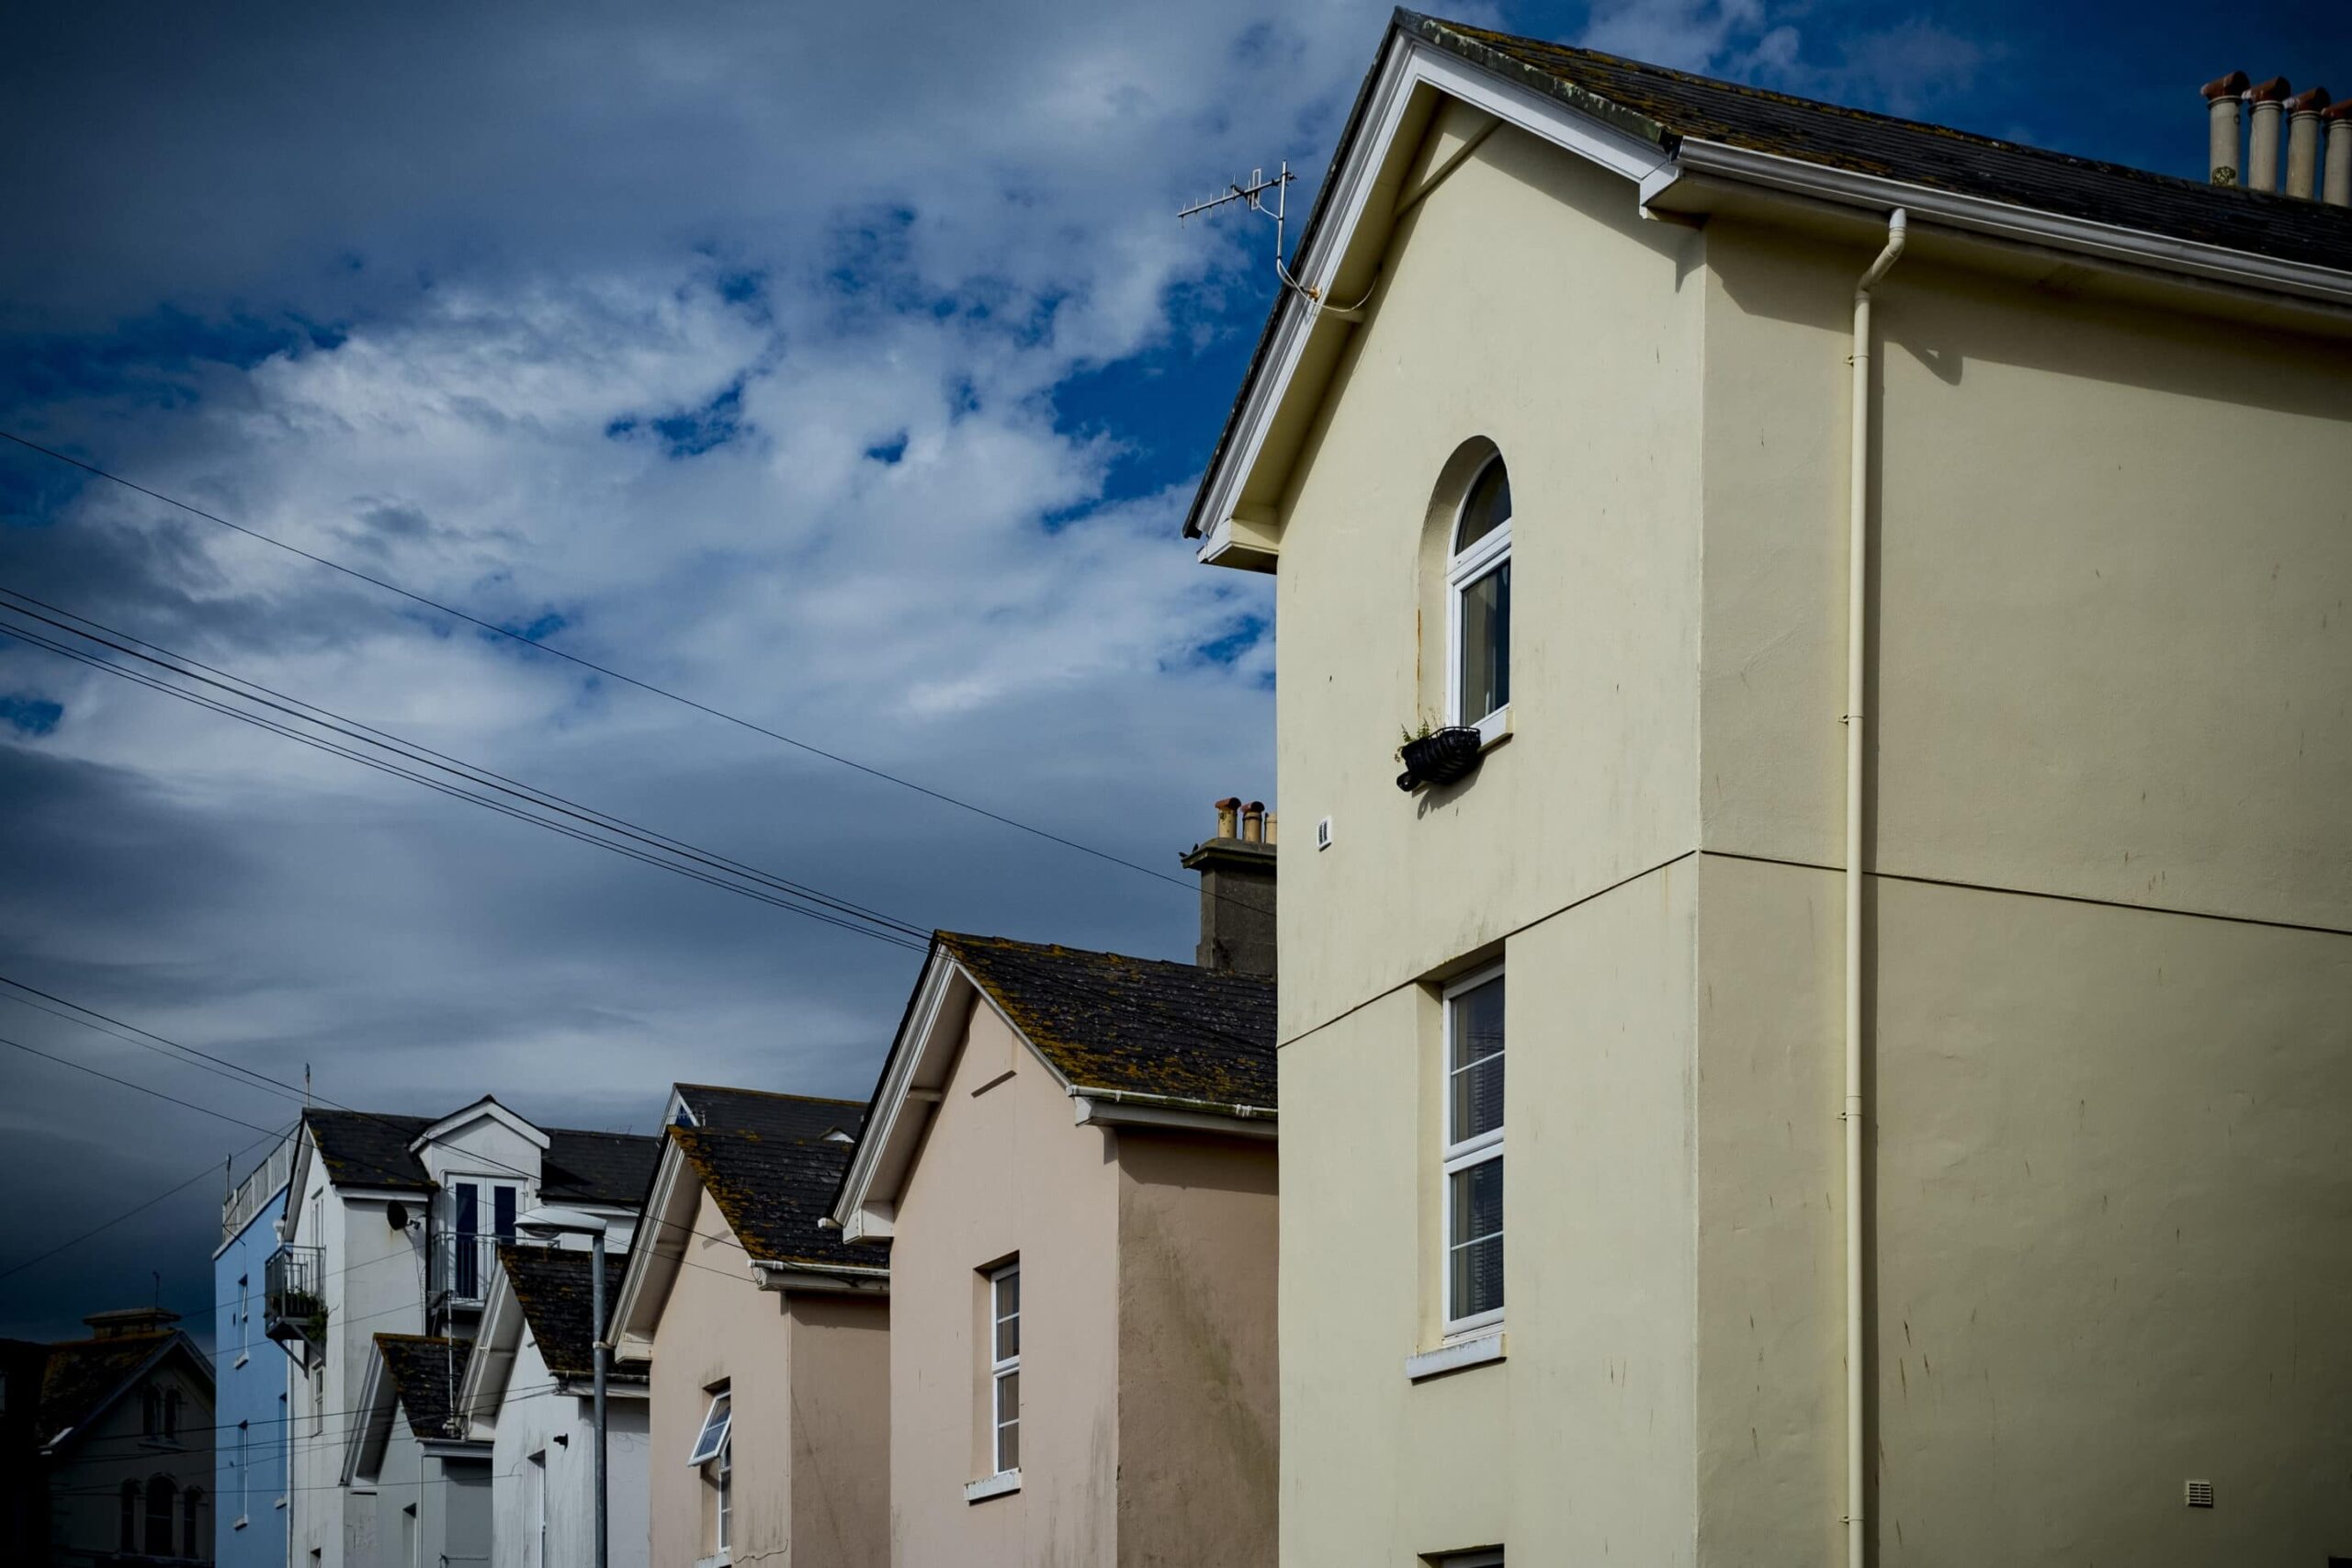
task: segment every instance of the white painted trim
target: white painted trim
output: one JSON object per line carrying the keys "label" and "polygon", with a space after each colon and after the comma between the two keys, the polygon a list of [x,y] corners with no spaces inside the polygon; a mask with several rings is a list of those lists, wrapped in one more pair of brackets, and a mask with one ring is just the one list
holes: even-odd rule
{"label": "white painted trim", "polygon": [[545,1153],[552,1145],[548,1134],[489,1095],[482,1098],[425,1128],[408,1145],[411,1154],[418,1154],[428,1145],[445,1143],[457,1131],[481,1119],[496,1121]]}
{"label": "white painted trim", "polygon": [[827,1265],[823,1266],[755,1260],[751,1265],[759,1290],[790,1293],[848,1293],[885,1296],[888,1293],[889,1269],[878,1266]]}
{"label": "white painted trim", "polygon": [[[1392,31],[1361,122],[1366,130],[1333,176],[1329,209],[1292,273],[1309,289],[1329,292],[1418,89],[1427,85],[1637,182],[1671,162],[1659,148],[1419,39]],[[1236,506],[1243,479],[1254,467],[1320,313],[1315,302],[1287,290],[1261,374],[1250,391],[1223,458],[1204,479],[1200,560],[1212,563],[1231,546]]]}
{"label": "white painted trim", "polygon": [[884,1154],[894,1145],[914,1077],[960,974],[960,968],[944,950],[934,944],[911,999],[906,1021],[893,1045],[868,1111],[865,1127],[844,1177],[831,1219],[848,1241],[888,1239],[890,1231],[887,1216],[873,1216],[879,1224],[869,1223],[869,1190],[876,1180]]}
{"label": "white painted trim", "polygon": [[1238,1108],[1238,1114],[1224,1114],[1122,1101],[1099,1097],[1101,1092],[1079,1090],[1072,1093],[1076,1126],[1120,1126],[1199,1132],[1258,1141],[1274,1141],[1279,1137],[1278,1120],[1274,1111],[1250,1107]]}
{"label": "white painted trim", "polygon": [[[2229,248],[2084,220],[1975,196],[1943,191],[1898,179],[1853,172],[1695,138],[1681,141],[1677,162],[1682,171],[1714,175],[1769,188],[1883,213],[1899,207],[1941,226],[2081,254],[2140,267],[2343,305],[2352,305],[2352,271],[2278,260]],[[1660,192],[1672,184],[1671,171],[1655,188]]]}
{"label": "white painted trim", "polygon": [[[2117,264],[2341,306],[2352,306],[2352,270],[2278,260],[2205,243],[2182,240],[1694,138],[1681,139],[1674,154],[1431,44],[1392,32],[1346,160],[1333,174],[1329,208],[1293,273],[1309,288],[1327,290],[1353,240],[1378,173],[1387,161],[1414,90],[1426,85],[1635,182],[1637,204],[1645,209],[1687,173],[1713,175],[1883,213],[1903,206],[1918,220],[2098,258]],[[1268,524],[1238,518],[1241,483],[1256,465],[1320,313],[1313,301],[1288,291],[1268,333],[1262,372],[1249,388],[1222,457],[1204,479],[1193,521],[1202,528],[1197,558],[1214,565],[1227,554],[1271,553]],[[1252,537],[1247,545],[1234,536],[1237,520]]]}
{"label": "white painted trim", "polygon": [[1409,1381],[1418,1382],[1480,1365],[1505,1360],[1507,1353],[1506,1336],[1498,1328],[1448,1341],[1436,1348],[1409,1355],[1405,1359],[1405,1372]]}
{"label": "white painted trim", "polygon": [[[613,1308],[612,1322],[620,1327],[615,1359],[632,1361],[651,1360],[651,1341],[682,1265],[700,1184],[679,1144],[664,1133],[653,1183],[638,1223]],[[644,1300],[655,1268],[665,1269],[658,1301]],[[681,1189],[681,1173],[691,1179],[691,1186]],[[639,1323],[639,1312],[650,1309],[650,1320]]]}
{"label": "white painted trim", "polygon": [[[1442,1228],[1439,1289],[1442,1324],[1449,1339],[1501,1324],[1508,1306],[1508,1294],[1503,1307],[1455,1316],[1452,1291],[1454,1246],[1452,1183],[1455,1174],[1505,1158],[1505,1137],[1509,1123],[1507,1086],[1504,1120],[1500,1125],[1456,1143],[1452,1137],[1452,1090],[1455,1001],[1459,997],[1504,976],[1505,965],[1499,962],[1461,977],[1443,987],[1441,995],[1440,1128],[1440,1202]],[[1504,1202],[1508,1213],[1508,1168],[1506,1164]],[[1504,1055],[1508,1086],[1508,1039],[1506,1034]],[[1499,1235],[1508,1236],[1508,1219]]]}
{"label": "white painted trim", "polygon": [[968,1505],[991,1498],[1019,1492],[1022,1485],[1022,1472],[1016,1468],[971,1482],[964,1487],[964,1497]]}
{"label": "white painted trim", "polygon": [[[1004,1466],[1003,1444],[1006,1423],[1002,1410],[1003,1386],[1007,1377],[1018,1378],[1022,1371],[1022,1329],[1025,1303],[1019,1299],[1020,1261],[1018,1257],[988,1273],[989,1311],[988,1320],[990,1391],[990,1458],[999,1466],[998,1476],[1019,1473],[1018,1464]],[[1013,1325],[1014,1348],[1010,1357],[997,1354],[999,1329],[1009,1319]],[[1002,1309],[1001,1292],[1007,1280],[1014,1283],[1016,1299],[1009,1315]],[[1023,1420],[1018,1404],[1010,1424],[1017,1428]]]}
{"label": "white painted trim", "polygon": [[[1482,750],[1494,738],[1487,723],[1509,711],[1509,701],[1474,719],[1462,709],[1463,642],[1462,605],[1465,591],[1496,571],[1509,569],[1515,517],[1507,517],[1499,526],[1464,550],[1457,550],[1454,541],[1459,538],[1468,502],[1491,468],[1502,468],[1507,484],[1509,466],[1498,450],[1476,470],[1456,506],[1448,530],[1447,604],[1447,688],[1443,708],[1451,726],[1471,725],[1480,730]],[[1510,652],[1507,640],[1503,653],[1507,667]]]}

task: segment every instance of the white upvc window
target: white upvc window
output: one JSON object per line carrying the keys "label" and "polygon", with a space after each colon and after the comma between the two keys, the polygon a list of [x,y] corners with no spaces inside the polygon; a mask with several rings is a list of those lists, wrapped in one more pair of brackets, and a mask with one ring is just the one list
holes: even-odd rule
{"label": "white upvc window", "polygon": [[1498,967],[1480,972],[1448,987],[1444,994],[1444,1096],[1442,1162],[1443,1227],[1443,1329],[1449,1337],[1480,1329],[1502,1320],[1504,1304],[1504,1227],[1505,985]]}
{"label": "white upvc window", "polygon": [[1506,728],[1510,694],[1510,584],[1511,494],[1506,467],[1498,455],[1488,461],[1470,485],[1453,531],[1447,574],[1450,612],[1450,669],[1448,718],[1453,725],[1476,728],[1490,740]]}
{"label": "white upvc window", "polygon": [[729,1384],[720,1383],[710,1390],[711,1397],[706,1417],[687,1461],[690,1467],[698,1467],[716,1459],[729,1438],[731,1427],[731,1393]]}
{"label": "white upvc window", "polygon": [[731,1432],[722,1442],[713,1463],[714,1517],[714,1551],[723,1557],[731,1555]]}
{"label": "white upvc window", "polygon": [[1021,1339],[1020,1268],[1017,1260],[990,1273],[991,1360],[990,1365],[991,1454],[995,1472],[1001,1474],[1019,1469]]}

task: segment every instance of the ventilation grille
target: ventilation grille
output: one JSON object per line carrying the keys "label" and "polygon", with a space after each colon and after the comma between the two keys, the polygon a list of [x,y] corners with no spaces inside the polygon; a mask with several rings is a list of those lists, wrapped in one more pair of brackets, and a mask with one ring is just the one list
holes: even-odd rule
{"label": "ventilation grille", "polygon": [[2185,1502],[2188,1506],[2195,1508],[2212,1508],[2215,1505],[2214,1484],[2209,1480],[2189,1480],[2185,1483]]}

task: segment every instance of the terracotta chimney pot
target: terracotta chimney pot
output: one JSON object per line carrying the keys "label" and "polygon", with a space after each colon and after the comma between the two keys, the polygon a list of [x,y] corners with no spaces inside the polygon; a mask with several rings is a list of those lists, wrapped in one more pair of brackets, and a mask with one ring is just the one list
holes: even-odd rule
{"label": "terracotta chimney pot", "polygon": [[2209,104],[2209,179],[2215,186],[2234,186],[2239,184],[2241,98],[2251,85],[2244,71],[2234,71],[2204,85],[2200,93]]}

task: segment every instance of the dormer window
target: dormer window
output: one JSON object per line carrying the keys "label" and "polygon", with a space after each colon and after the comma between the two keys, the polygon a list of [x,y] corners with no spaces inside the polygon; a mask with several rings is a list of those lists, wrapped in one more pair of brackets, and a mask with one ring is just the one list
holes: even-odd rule
{"label": "dormer window", "polygon": [[1456,725],[1479,728],[1490,739],[1510,703],[1510,487],[1505,463],[1498,456],[1487,462],[1470,485],[1455,526],[1448,570],[1448,589],[1452,604],[1453,682],[1450,720]]}

